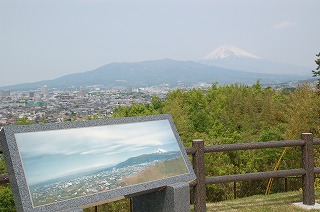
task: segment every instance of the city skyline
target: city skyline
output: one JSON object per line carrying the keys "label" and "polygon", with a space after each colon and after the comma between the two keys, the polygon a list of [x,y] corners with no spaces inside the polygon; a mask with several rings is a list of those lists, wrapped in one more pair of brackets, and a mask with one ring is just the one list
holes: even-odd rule
{"label": "city skyline", "polygon": [[292,1],[255,1],[251,0],[233,1],[207,0],[195,1],[147,1],[143,0],[131,1],[96,0],[92,1],[85,0],[77,1],[72,0],[60,2],[35,0],[28,2],[12,0],[1,3],[0,12],[0,25],[3,31],[0,36],[0,56],[2,60],[0,67],[1,78],[0,82],[1,86],[52,79],[68,74],[89,71],[112,62],[127,62],[153,60],[167,58],[179,60],[200,60],[220,45],[233,45],[266,60],[306,66],[313,68],[316,55],[320,50],[320,45],[317,41],[320,34],[320,30],[316,27],[316,22],[320,17],[318,10],[320,2],[315,0],[304,2],[296,0]]}

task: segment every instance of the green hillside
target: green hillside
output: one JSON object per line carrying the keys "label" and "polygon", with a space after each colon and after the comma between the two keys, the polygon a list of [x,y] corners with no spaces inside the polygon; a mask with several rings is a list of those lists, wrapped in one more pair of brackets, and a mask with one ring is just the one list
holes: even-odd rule
{"label": "green hillside", "polygon": [[[302,132],[311,132],[315,137],[320,138],[320,96],[315,88],[307,84],[293,90],[276,90],[269,87],[263,88],[258,82],[251,86],[234,84],[236,85],[220,86],[214,84],[209,88],[205,90],[194,89],[190,90],[176,90],[168,94],[165,100],[154,96],[151,104],[135,104],[129,107],[118,107],[114,112],[114,117],[135,116],[157,114],[171,114],[185,147],[190,147],[193,139],[205,139],[205,145],[248,142],[260,142],[276,140],[286,140],[299,139]],[[283,150],[284,149],[270,149],[206,154],[206,176],[212,176],[272,170]],[[215,202],[233,198],[233,183],[213,185],[207,185],[207,202]],[[245,197],[264,193],[267,186],[267,180],[256,180],[237,183],[236,191],[238,197]],[[293,169],[301,166],[301,153],[300,148],[289,148],[286,153],[278,169]],[[270,193],[284,192],[284,179],[276,179]],[[295,191],[301,189],[301,179],[289,179],[289,190]],[[10,196],[8,197],[7,189],[0,188],[0,193],[7,202],[3,202],[8,208],[12,207]],[[316,166],[320,167],[320,150],[318,146],[314,150]],[[0,163],[0,171],[5,173],[3,159]],[[315,187],[320,188],[319,182],[317,178]]]}
{"label": "green hillside", "polygon": [[[302,132],[311,132],[316,137],[320,137],[320,97],[314,88],[307,84],[293,90],[276,90],[269,87],[263,88],[258,82],[251,86],[237,84],[225,86],[220,86],[213,84],[211,88],[204,90],[197,89],[187,90],[176,90],[168,94],[164,100],[154,96],[151,104],[136,104],[130,107],[120,107],[115,110],[114,117],[132,116],[158,114],[171,114],[185,147],[190,147],[193,139],[204,139],[206,145],[248,142],[260,142],[276,140],[290,140],[299,139]],[[211,176],[262,171],[271,171],[284,149],[270,149],[206,154],[206,176]],[[242,197],[264,193],[267,185],[267,180],[257,180],[237,183],[237,196]],[[219,201],[233,198],[233,184],[222,184],[207,186],[207,201]],[[289,148],[284,156],[279,169],[293,169],[301,166],[301,153],[299,148]],[[284,179],[279,179],[274,182],[271,193],[284,191]],[[292,179],[289,186],[292,191],[301,188],[301,181]],[[317,146],[315,150],[316,165],[320,166],[319,150]]]}

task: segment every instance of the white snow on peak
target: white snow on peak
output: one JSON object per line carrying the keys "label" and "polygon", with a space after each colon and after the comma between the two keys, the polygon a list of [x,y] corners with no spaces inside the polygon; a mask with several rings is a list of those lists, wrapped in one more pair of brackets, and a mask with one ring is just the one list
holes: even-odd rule
{"label": "white snow on peak", "polygon": [[159,148],[153,153],[165,153],[169,151]]}
{"label": "white snow on peak", "polygon": [[205,60],[220,59],[235,57],[246,57],[256,59],[260,59],[259,57],[254,55],[250,53],[233,46],[223,45],[221,46],[220,46],[204,57]]}

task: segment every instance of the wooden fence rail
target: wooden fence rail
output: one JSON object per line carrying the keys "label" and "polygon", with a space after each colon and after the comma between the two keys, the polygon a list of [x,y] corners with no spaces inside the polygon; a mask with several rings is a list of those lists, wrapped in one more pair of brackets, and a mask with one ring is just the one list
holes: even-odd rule
{"label": "wooden fence rail", "polygon": [[[312,133],[303,133],[300,140],[289,140],[279,141],[261,142],[249,143],[229,144],[209,146],[205,146],[203,140],[193,140],[192,147],[186,149],[187,154],[192,156],[192,164],[197,177],[195,181],[191,182],[190,186],[194,187],[194,208],[195,212],[202,212],[206,211],[206,184],[217,184],[221,183],[245,181],[271,178],[275,178],[295,176],[302,176],[303,204],[308,205],[315,205],[314,182],[314,174],[320,174],[320,167],[314,167],[313,145],[320,145],[320,138],[313,138]],[[224,152],[231,151],[260,149],[269,148],[292,147],[296,147],[300,146],[302,150],[302,167],[299,169],[284,170],[250,173],[219,176],[207,177],[205,175],[205,162],[204,157],[205,153]],[[9,183],[8,174],[0,174],[0,184],[4,184]]]}
{"label": "wooden fence rail", "polygon": [[[320,168],[314,166],[313,145],[320,145],[320,139],[313,139],[312,133],[303,133],[300,140],[273,141],[267,142],[243,143],[208,146],[204,146],[204,140],[194,140],[192,147],[186,149],[188,155],[192,155],[193,163],[197,179],[189,185],[196,187],[194,189],[194,206],[195,212],[201,212],[206,211],[206,199],[205,184],[213,184],[253,180],[295,176],[302,176],[303,204],[306,205],[315,205],[314,180],[314,174],[320,173]],[[219,176],[209,177],[205,177],[204,162],[204,153],[223,152],[241,150],[246,150],[270,148],[289,147],[296,147],[300,146],[302,150],[302,168],[298,169],[284,170],[261,172]]]}

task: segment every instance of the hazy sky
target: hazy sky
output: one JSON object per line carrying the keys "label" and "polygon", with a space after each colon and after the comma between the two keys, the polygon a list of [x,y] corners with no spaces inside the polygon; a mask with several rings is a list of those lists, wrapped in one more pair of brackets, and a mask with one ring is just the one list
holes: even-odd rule
{"label": "hazy sky", "polygon": [[209,0],[62,0],[0,0],[0,87],[6,85],[54,78],[71,73],[89,71],[111,62],[126,62],[168,58],[182,60],[199,60],[220,45],[232,45],[265,59],[274,61],[314,67],[315,54],[320,51],[320,28],[318,27],[320,18],[320,0]]}
{"label": "hazy sky", "polygon": [[166,120],[154,121],[136,123],[104,126],[51,131],[47,131],[27,133],[20,133],[15,135],[19,150],[22,158],[24,170],[28,183],[32,184],[43,181],[98,168],[104,168],[115,165],[128,159],[128,158],[144,154],[149,154],[153,153],[160,148],[167,151],[179,151],[179,147],[171,128],[170,123]]}

